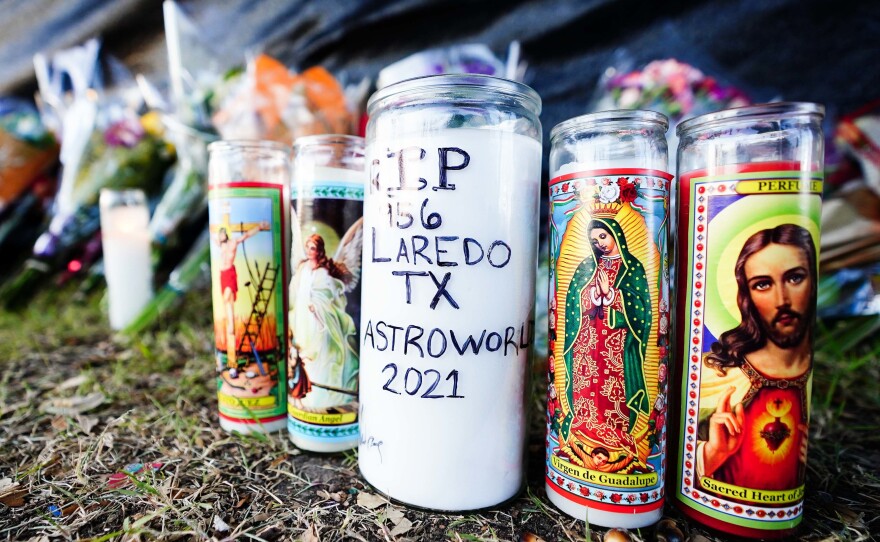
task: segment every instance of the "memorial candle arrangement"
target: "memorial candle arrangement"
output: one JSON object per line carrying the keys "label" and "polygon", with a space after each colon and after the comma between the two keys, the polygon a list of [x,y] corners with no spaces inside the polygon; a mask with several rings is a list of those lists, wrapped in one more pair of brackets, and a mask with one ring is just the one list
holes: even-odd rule
{"label": "memorial candle arrangement", "polygon": [[363,138],[344,135],[317,135],[297,138],[294,145],[293,185],[291,191],[291,275],[288,293],[289,305],[288,360],[288,428],[291,440],[301,449],[323,452],[337,452],[358,446],[358,372],[359,368],[358,327],[360,318],[360,282],[363,239],[363,203],[365,180]]}
{"label": "memorial candle arrangement", "polygon": [[674,463],[669,490],[683,514],[715,529],[737,536],[768,539],[791,536],[803,515],[812,359],[812,331],[815,320],[823,163],[822,106],[806,103],[774,103],[728,110],[691,119],[679,125],[677,249],[676,363],[677,377],[676,418],[671,424]]}
{"label": "memorial candle arrangement", "polygon": [[101,225],[104,268],[108,289],[109,326],[116,331],[122,329],[136,317],[152,298],[152,286],[151,237],[148,229],[149,217],[144,191],[136,189],[122,190],[102,189],[99,198],[100,220]]}
{"label": "memorial candle arrangement", "polygon": [[364,205],[363,293],[361,311],[360,424],[359,464],[366,481],[388,496],[408,504],[438,510],[471,510],[495,505],[514,496],[522,486],[526,412],[524,403],[527,363],[532,337],[541,165],[540,99],[532,89],[514,82],[483,76],[443,75],[410,80],[383,88],[370,99],[367,135],[367,184]]}
{"label": "memorial candle arrangement", "polygon": [[288,277],[290,154],[286,146],[272,142],[222,141],[209,144],[208,191],[213,310],[215,335],[214,354],[216,364],[220,425],[228,431],[275,431],[285,428],[287,415],[285,386],[286,372],[286,289]]}
{"label": "memorial candle arrangement", "polygon": [[667,173],[666,116],[648,111],[607,111],[574,118],[557,125],[551,133],[549,342],[546,474],[547,497],[565,513],[596,526],[638,528],[652,524],[661,518],[664,498],[666,392],[668,369],[669,323],[668,216],[669,186],[672,176]]}

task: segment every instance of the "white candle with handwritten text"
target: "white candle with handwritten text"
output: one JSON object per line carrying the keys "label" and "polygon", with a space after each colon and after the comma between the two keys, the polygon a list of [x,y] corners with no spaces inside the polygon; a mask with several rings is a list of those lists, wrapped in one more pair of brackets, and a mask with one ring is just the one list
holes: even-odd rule
{"label": "white candle with handwritten text", "polygon": [[407,504],[441,510],[468,510],[494,505],[514,496],[521,487],[525,422],[524,387],[527,359],[532,340],[541,157],[541,143],[524,136],[492,130],[444,129],[425,137],[374,142],[367,150],[369,177],[365,205],[361,339],[361,436],[359,463],[364,477],[380,491]]}

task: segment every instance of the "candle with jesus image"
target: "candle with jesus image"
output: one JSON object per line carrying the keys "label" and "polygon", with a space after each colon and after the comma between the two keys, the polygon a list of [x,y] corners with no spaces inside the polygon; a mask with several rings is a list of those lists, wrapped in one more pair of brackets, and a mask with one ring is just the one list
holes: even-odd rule
{"label": "candle with jesus image", "polygon": [[687,517],[734,536],[765,539],[791,537],[803,516],[812,360],[812,336],[818,280],[818,247],[823,171],[822,106],[806,103],[773,103],[728,110],[697,117],[681,124],[677,192],[678,277],[676,353],[679,382],[673,389],[673,462],[669,488],[676,504]]}
{"label": "candle with jesus image", "polygon": [[289,237],[289,208],[287,204],[290,172],[289,151],[283,145],[266,142],[236,142],[222,141],[209,145],[209,225],[211,241],[212,290],[215,340],[214,348],[220,423],[225,430],[242,432],[261,431],[269,432],[284,428],[286,421],[286,300],[287,256]]}

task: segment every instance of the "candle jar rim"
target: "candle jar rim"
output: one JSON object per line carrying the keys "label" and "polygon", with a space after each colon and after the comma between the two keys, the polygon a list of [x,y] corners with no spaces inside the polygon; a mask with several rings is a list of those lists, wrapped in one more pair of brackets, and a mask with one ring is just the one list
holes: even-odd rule
{"label": "candle jar rim", "polygon": [[107,208],[121,206],[137,206],[141,205],[146,206],[146,195],[143,189],[137,188],[109,188],[105,187],[100,189],[99,194],[99,207]]}
{"label": "candle jar rim", "polygon": [[288,155],[291,147],[281,142],[265,140],[229,139],[231,140],[221,140],[213,142],[208,145],[209,152],[213,153],[234,152],[239,151],[272,154],[280,152]]}
{"label": "candle jar rim", "polygon": [[373,116],[376,109],[385,107],[392,98],[402,101],[422,95],[430,95],[432,99],[442,102],[465,101],[468,93],[484,93],[488,101],[501,95],[516,100],[532,111],[536,116],[540,114],[542,107],[541,99],[537,92],[527,85],[507,79],[485,75],[471,74],[441,74],[420,77],[404,80],[379,89],[368,100],[367,109],[368,115]]}
{"label": "candle jar rim", "polygon": [[336,144],[356,146],[362,148],[365,146],[365,140],[363,137],[344,134],[318,134],[312,135],[297,137],[293,144],[294,151],[307,146],[316,145],[332,145]]}
{"label": "candle jar rim", "polygon": [[589,129],[596,125],[607,125],[633,123],[637,122],[641,123],[654,124],[662,128],[664,133],[668,130],[669,122],[667,116],[655,111],[634,109],[636,110],[609,110],[586,114],[568,119],[559,123],[551,130],[550,135],[551,145],[555,138],[569,135],[576,130]]}
{"label": "candle jar rim", "polygon": [[765,103],[727,109],[694,117],[681,122],[677,128],[677,135],[681,137],[688,133],[713,127],[719,124],[733,120],[743,120],[758,119],[762,117],[769,116],[775,119],[782,118],[789,118],[799,116],[814,116],[821,120],[824,116],[825,110],[823,105],[811,102],[770,102]]}

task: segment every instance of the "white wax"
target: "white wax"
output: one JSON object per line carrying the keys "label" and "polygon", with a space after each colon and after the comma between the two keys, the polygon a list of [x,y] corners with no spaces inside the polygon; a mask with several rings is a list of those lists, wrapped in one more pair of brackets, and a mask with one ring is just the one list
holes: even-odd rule
{"label": "white wax", "polygon": [[152,273],[150,243],[150,235],[148,229],[149,217],[147,209],[143,206],[122,206],[101,210],[102,241],[105,275],[108,286],[109,308],[109,319],[111,328],[115,330],[122,329],[134,319],[152,298]]}
{"label": "white wax", "polygon": [[[450,329],[460,345],[472,334],[478,341],[482,332],[504,334],[508,327],[515,329],[515,339],[530,342],[528,328],[533,313],[540,192],[541,146],[536,140],[515,134],[473,129],[447,129],[426,137],[374,141],[367,151],[367,165],[377,158],[381,164],[368,169],[370,180],[380,175],[380,189],[365,197],[360,389],[361,411],[359,463],[363,476],[378,490],[404,503],[439,510],[471,510],[495,505],[514,496],[522,485],[525,423],[524,402],[528,347],[519,349],[506,345],[490,353],[486,337],[478,355],[468,351],[461,356],[453,344]],[[475,266],[464,263],[462,239],[473,238],[487,251],[492,243],[499,240],[510,246],[510,262],[499,269],[490,265],[486,256]],[[448,171],[448,182],[455,190],[432,190],[439,185],[439,148],[456,147],[466,152],[471,160],[465,169]],[[408,172],[415,187],[423,177],[429,186],[421,190],[388,192],[387,187],[398,186],[398,160],[386,153],[413,146],[426,150],[421,161],[417,149],[409,153]],[[440,329],[448,345],[437,358],[410,345],[404,354],[404,335],[410,324],[424,329],[424,336],[417,341],[425,350],[431,330]],[[392,271],[432,272],[439,282],[450,272],[447,291],[459,306],[458,310],[442,295],[433,310],[430,306],[438,289],[429,276],[411,276],[411,303],[407,303],[405,276],[392,276]],[[401,238],[408,245],[417,234],[430,240],[424,252],[434,262],[398,260]],[[389,227],[388,203],[395,207],[398,201],[414,216],[410,228]],[[379,351],[378,322],[404,327],[396,336],[396,346]],[[436,230],[422,227],[422,218],[436,212],[443,222]],[[440,242],[441,260],[458,264],[439,267],[435,249],[437,235],[458,238]],[[448,153],[448,166],[458,166],[464,161],[459,153]],[[435,334],[432,353],[439,355],[443,341]],[[504,247],[493,253],[496,265],[503,263]],[[396,364],[397,377],[389,383],[392,371],[387,364]],[[373,262],[373,256],[392,258],[390,262]],[[451,396],[457,370],[457,398]],[[373,325],[375,348],[367,335]],[[423,375],[420,388],[416,371]],[[476,259],[474,244],[470,259]]]}
{"label": "white wax", "polygon": [[365,172],[357,170],[333,167],[319,166],[314,166],[307,162],[301,164],[295,162],[294,175],[294,186],[298,186],[301,183],[305,185],[338,182],[360,186],[364,186]]}

